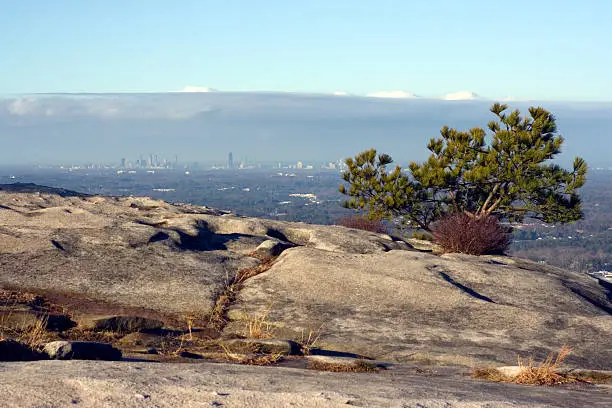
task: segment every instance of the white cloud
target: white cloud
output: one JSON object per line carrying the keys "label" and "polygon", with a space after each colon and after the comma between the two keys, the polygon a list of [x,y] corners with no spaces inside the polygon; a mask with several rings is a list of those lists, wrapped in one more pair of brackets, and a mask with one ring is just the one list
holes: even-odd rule
{"label": "white cloud", "polygon": [[467,91],[458,91],[460,92],[448,93],[444,95],[442,99],[451,101],[466,100],[471,100],[482,99],[480,96],[473,92]]}
{"label": "white cloud", "polygon": [[218,90],[209,87],[197,86],[185,86],[181,92],[191,93],[206,92],[214,92]]}
{"label": "white cloud", "polygon": [[332,95],[339,96],[348,96],[351,94],[345,91],[335,91],[331,93]]}
{"label": "white cloud", "polygon": [[18,116],[22,116],[27,115],[34,112],[38,110],[38,104],[36,100],[31,98],[19,98],[11,102],[8,106],[8,112],[12,115]]}
{"label": "white cloud", "polygon": [[371,97],[382,98],[409,99],[418,98],[418,96],[412,93],[401,90],[393,90],[391,91],[380,91],[369,93],[365,96]]}

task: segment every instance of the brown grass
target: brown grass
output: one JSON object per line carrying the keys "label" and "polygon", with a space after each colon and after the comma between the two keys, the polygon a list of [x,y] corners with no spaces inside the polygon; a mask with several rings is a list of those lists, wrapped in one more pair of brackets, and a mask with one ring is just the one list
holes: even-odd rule
{"label": "brown grass", "polygon": [[573,377],[580,381],[583,381],[591,383],[606,384],[612,384],[612,374],[604,372],[585,371],[587,372],[570,373]]}
{"label": "brown grass", "polygon": [[495,368],[477,368],[472,373],[472,378],[479,379],[491,382],[506,382],[508,383],[513,382],[513,379],[503,374]]}
{"label": "brown grass", "polygon": [[375,363],[364,360],[357,360],[352,364],[336,364],[310,360],[308,363],[307,368],[315,370],[335,372],[347,372],[372,373],[376,373],[380,372],[380,368]]}
{"label": "brown grass", "polygon": [[301,336],[298,342],[300,344],[301,350],[304,355],[308,355],[311,354],[312,349],[318,347],[318,342],[320,338],[323,325],[322,325],[316,330],[309,329],[307,335],[305,330],[302,330]]}
{"label": "brown grass", "polygon": [[16,340],[26,345],[31,348],[35,348],[42,345],[48,339],[47,324],[47,318],[48,317],[44,316],[37,319],[35,324],[26,328],[19,335]]}
{"label": "brown grass", "polygon": [[225,358],[230,361],[241,364],[262,366],[275,364],[283,359],[284,355],[279,353],[269,354],[239,354],[232,352],[226,345],[221,345],[222,348],[225,354]]}
{"label": "brown grass", "polygon": [[48,316],[44,315],[38,316],[33,324],[24,319],[24,321],[15,323],[16,322],[9,323],[13,313],[11,309],[0,312],[0,338],[11,338],[26,345],[31,348],[35,348],[41,345],[50,339],[53,335],[47,331],[47,324]]}
{"label": "brown grass", "polygon": [[[503,382],[520,384],[525,385],[544,385],[548,386],[586,381],[589,380],[584,376],[574,375],[570,373],[563,373],[559,372],[559,368],[567,357],[571,352],[571,348],[563,345],[557,353],[550,353],[542,363],[536,364],[531,357],[526,364],[519,357],[518,364],[520,369],[519,373],[516,377],[512,378],[503,374],[498,370],[494,368],[487,368],[477,369],[472,373],[472,377],[475,378],[493,382]],[[612,376],[607,376],[611,381]]]}
{"label": "brown grass", "polygon": [[79,341],[91,341],[108,343],[112,343],[119,340],[123,335],[119,333],[110,331],[96,331],[89,329],[85,329],[78,327],[76,327],[60,334],[60,337],[66,340]]}
{"label": "brown grass", "polygon": [[265,310],[259,315],[253,316],[247,316],[247,320],[245,322],[245,335],[250,338],[259,339],[273,338],[273,329],[272,331],[273,324],[268,319],[269,314],[271,310],[271,306]]}
{"label": "brown grass", "polygon": [[524,364],[519,357],[518,364],[520,368],[520,372],[513,382],[526,385],[552,385],[577,382],[576,378],[570,375],[559,374],[557,371],[563,362],[571,352],[571,348],[567,346],[563,346],[557,353],[550,353],[546,359],[539,365],[534,364],[533,358],[530,358],[527,364]]}
{"label": "brown grass", "polygon": [[239,292],[242,288],[243,282],[252,277],[260,274],[270,269],[276,258],[266,258],[262,263],[253,267],[247,268],[240,270],[232,280],[226,283],[225,287],[219,296],[212,311],[211,310],[208,322],[209,326],[219,331],[221,331],[228,323],[227,313],[230,307],[235,301]]}

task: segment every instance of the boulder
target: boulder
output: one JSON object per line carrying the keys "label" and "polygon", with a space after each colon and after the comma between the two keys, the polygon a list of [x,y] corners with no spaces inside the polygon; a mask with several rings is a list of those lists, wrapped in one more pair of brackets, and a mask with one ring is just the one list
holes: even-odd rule
{"label": "boulder", "polygon": [[113,317],[100,318],[92,321],[92,329],[96,331],[108,331],[122,333],[131,333],[148,330],[157,330],[163,328],[163,322],[158,320],[137,316],[111,316]]}
{"label": "boulder", "polygon": [[44,357],[39,353],[33,350],[26,345],[17,341],[9,339],[0,339],[0,361],[29,361],[38,360]]}
{"label": "boulder", "polygon": [[121,351],[106,343],[79,341],[54,341],[45,345],[43,349],[46,354],[52,359],[63,360],[102,360],[113,361],[120,360],[122,356]]}

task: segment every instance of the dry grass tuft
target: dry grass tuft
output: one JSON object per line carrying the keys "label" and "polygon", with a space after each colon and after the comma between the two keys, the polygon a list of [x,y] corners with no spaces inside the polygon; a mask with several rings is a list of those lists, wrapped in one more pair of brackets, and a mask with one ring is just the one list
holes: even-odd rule
{"label": "dry grass tuft", "polygon": [[320,338],[323,325],[322,325],[316,330],[309,329],[307,335],[305,331],[306,330],[302,330],[301,337],[298,343],[300,344],[302,353],[305,355],[309,355],[313,349],[318,347],[318,342]]}
{"label": "dry grass tuft", "polygon": [[47,315],[42,317],[38,318],[35,324],[24,329],[17,338],[16,340],[26,345],[31,348],[34,348],[42,345],[48,337],[47,326]]}
{"label": "dry grass tuft", "polygon": [[571,375],[564,375],[557,372],[560,366],[571,352],[571,348],[567,346],[563,346],[557,353],[550,353],[546,359],[540,365],[534,365],[533,358],[530,358],[527,364],[524,364],[519,357],[518,363],[520,370],[519,374],[514,378],[513,382],[526,385],[553,385],[567,383],[573,383],[579,381]]}
{"label": "dry grass tuft", "polygon": [[259,339],[273,338],[273,324],[268,319],[271,310],[271,306],[265,310],[260,315],[254,316],[248,316],[245,325],[245,335],[250,338]]}
{"label": "dry grass tuft", "polygon": [[364,360],[357,360],[352,364],[336,364],[310,360],[306,368],[315,370],[335,372],[346,372],[369,373],[376,373],[380,372],[380,368],[375,363]]}
{"label": "dry grass tuft", "polygon": [[[544,361],[537,365],[531,357],[526,364],[519,357],[518,361],[519,369],[519,374],[513,378],[505,375],[495,368],[489,368],[477,369],[472,373],[472,377],[475,378],[493,382],[503,382],[520,384],[525,385],[544,385],[548,386],[571,383],[582,382],[599,382],[597,381],[591,381],[585,376],[559,372],[560,367],[572,350],[569,346],[564,346],[556,353],[550,353]],[[612,376],[603,374],[599,379],[605,381],[606,379],[612,381]]]}
{"label": "dry grass tuft", "polygon": [[75,327],[61,334],[60,333],[60,337],[66,340],[77,341],[91,341],[108,343],[112,343],[117,341],[123,336],[119,333],[110,331],[103,331],[99,332],[88,329],[84,329],[79,327]]}
{"label": "dry grass tuft", "polygon": [[480,368],[474,370],[472,374],[472,378],[479,379],[491,382],[512,382],[513,379],[503,374],[495,368]]}
{"label": "dry grass tuft", "polygon": [[262,366],[274,364],[282,360],[284,356],[280,353],[268,354],[259,354],[249,355],[239,354],[232,352],[226,345],[221,345],[222,348],[225,354],[226,359],[233,362],[241,364]]}
{"label": "dry grass tuft", "polygon": [[0,338],[11,338],[24,344],[31,348],[35,348],[48,341],[51,335],[47,330],[48,315],[43,315],[37,317],[34,323],[30,321],[25,320],[21,322],[16,322],[11,319],[12,312],[10,310],[0,312]]}

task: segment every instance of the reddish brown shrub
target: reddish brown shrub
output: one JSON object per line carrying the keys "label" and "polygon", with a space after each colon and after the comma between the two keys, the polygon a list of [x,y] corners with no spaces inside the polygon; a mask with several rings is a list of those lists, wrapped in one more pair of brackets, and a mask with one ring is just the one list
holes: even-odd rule
{"label": "reddish brown shrub", "polygon": [[388,233],[387,226],[380,220],[372,220],[363,216],[357,215],[355,216],[349,216],[341,218],[336,221],[336,225],[378,233]]}
{"label": "reddish brown shrub", "polygon": [[435,223],[432,227],[434,241],[439,245],[447,252],[457,252],[475,255],[490,254],[503,254],[509,247],[511,240],[509,229],[501,225],[496,217],[492,216],[480,217],[472,217],[466,214],[454,214],[443,218]]}

